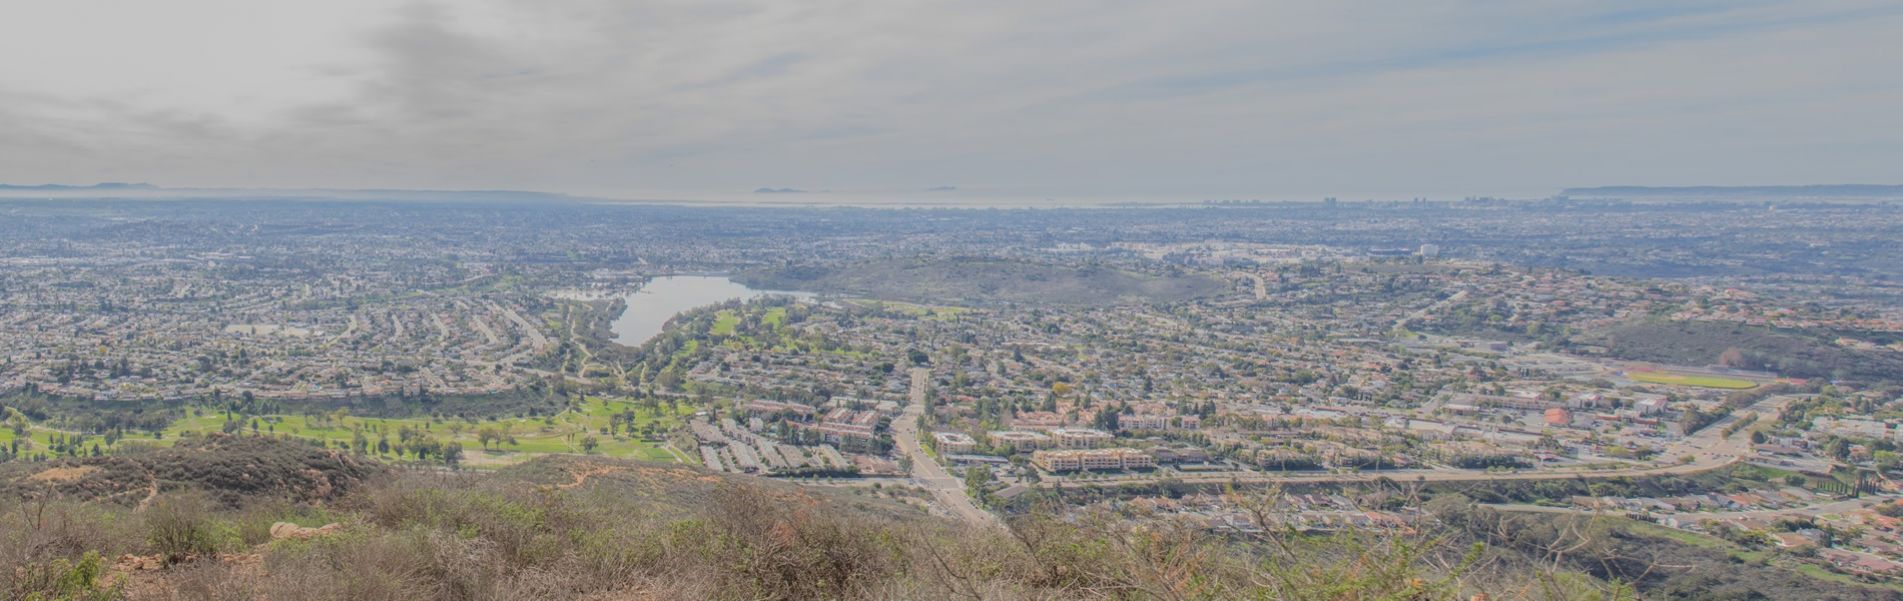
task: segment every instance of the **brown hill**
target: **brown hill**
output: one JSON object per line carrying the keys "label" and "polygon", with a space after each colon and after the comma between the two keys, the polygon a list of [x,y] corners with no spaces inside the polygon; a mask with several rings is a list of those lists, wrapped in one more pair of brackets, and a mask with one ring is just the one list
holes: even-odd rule
{"label": "brown hill", "polygon": [[304,502],[334,499],[388,471],[385,466],[366,459],[297,440],[261,437],[214,435],[202,438],[179,441],[175,446],[137,454],[0,465],[0,492],[15,497],[60,498],[141,506],[160,493],[181,490],[199,490],[229,506],[238,506],[250,499],[272,498]]}

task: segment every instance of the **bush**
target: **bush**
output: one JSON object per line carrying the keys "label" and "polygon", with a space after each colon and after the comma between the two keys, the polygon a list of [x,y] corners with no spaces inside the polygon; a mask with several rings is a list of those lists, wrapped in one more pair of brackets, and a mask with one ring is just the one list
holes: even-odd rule
{"label": "bush", "polygon": [[[0,573],[23,577],[0,591],[0,601],[67,598],[78,581],[96,589],[101,565],[83,553],[140,539],[174,568],[138,575],[138,592],[173,598],[308,601],[603,599],[1069,599],[1386,598],[1428,601],[1463,599],[1468,592],[1522,588],[1551,579],[1550,590],[1589,590],[1596,583],[1522,564],[1493,563],[1500,568],[1478,581],[1467,569],[1474,551],[1439,535],[1398,530],[1327,536],[1267,530],[1251,536],[1211,532],[1205,522],[1100,510],[1046,509],[1013,519],[1010,528],[977,528],[782,485],[703,476],[673,483],[639,465],[616,465],[627,469],[626,479],[598,478],[588,488],[560,489],[565,476],[518,480],[499,474],[450,478],[412,473],[371,484],[330,505],[254,499],[236,509],[203,494],[163,494],[144,512],[61,504],[42,509],[46,519],[22,529],[24,512],[0,513]],[[306,523],[349,522],[352,528],[315,538],[271,540],[264,525],[280,519]],[[640,496],[668,486],[679,487],[667,497]],[[244,555],[181,563],[234,550]],[[1567,596],[1545,592],[1526,597],[1561,600]],[[130,526],[115,536],[114,523]]]}
{"label": "bush", "polygon": [[193,493],[162,496],[142,514],[150,549],[159,555],[169,564],[187,561],[197,557],[211,556],[224,549],[231,535],[228,528],[213,516],[213,503],[205,496]]}
{"label": "bush", "polygon": [[110,586],[101,587],[99,579],[105,573],[105,564],[98,552],[88,551],[76,562],[60,559],[45,563],[29,565],[15,571],[8,586],[0,589],[12,599],[59,601],[113,601],[124,598],[123,582],[115,582]]}

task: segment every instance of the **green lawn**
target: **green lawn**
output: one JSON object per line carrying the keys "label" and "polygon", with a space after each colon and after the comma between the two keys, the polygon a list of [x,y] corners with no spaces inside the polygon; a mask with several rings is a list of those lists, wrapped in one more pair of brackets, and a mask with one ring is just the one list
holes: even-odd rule
{"label": "green lawn", "polygon": [[[283,434],[331,443],[350,443],[360,429],[373,447],[381,436],[395,444],[402,429],[420,430],[443,442],[459,442],[465,450],[464,465],[481,468],[517,463],[541,454],[584,453],[581,441],[592,434],[599,442],[594,454],[658,461],[676,461],[676,456],[660,446],[666,442],[639,440],[639,432],[652,423],[659,437],[682,423],[682,417],[693,413],[693,407],[683,406],[673,413],[663,403],[653,413],[637,402],[590,397],[580,408],[547,418],[514,418],[479,420],[416,418],[385,418],[345,416],[340,419],[294,415],[260,415],[241,424],[240,432],[251,433],[254,420],[258,434]],[[182,435],[221,432],[226,419],[223,413],[198,408],[193,415],[174,422],[166,431],[166,439],[174,439]],[[634,410],[636,435],[609,436],[600,432],[609,425],[612,416],[627,410]],[[485,428],[507,432],[517,440],[515,444],[498,443],[485,450],[477,434]]]}
{"label": "green lawn", "polygon": [[735,312],[731,310],[722,310],[717,313],[715,321],[710,329],[710,333],[714,335],[729,336],[735,332],[736,328],[740,321],[740,316]]}
{"label": "green lawn", "polygon": [[949,320],[972,310],[964,307],[919,304],[896,301],[866,300],[855,300],[854,303],[867,306],[877,306],[885,309],[903,312],[921,318],[935,320]]}
{"label": "green lawn", "polygon": [[[59,431],[34,423],[28,429],[24,438],[21,442],[21,454],[49,453],[54,437],[62,435]],[[0,428],[0,447],[10,448],[16,439],[21,439],[13,431],[12,426],[9,424]],[[112,450],[115,445],[108,445],[104,437],[99,435],[87,435],[84,445],[86,451],[96,444],[103,450]],[[155,441],[149,434],[142,432],[135,432],[127,435],[122,441],[150,444]],[[168,440],[161,444],[169,444]]]}
{"label": "green lawn", "polygon": [[1625,374],[1630,379],[1642,382],[1733,390],[1749,389],[1758,386],[1755,382],[1741,379],[1654,371],[1632,371]]}
{"label": "green lawn", "polygon": [[784,323],[787,312],[786,307],[772,307],[763,315],[762,322],[771,326],[777,328]]}

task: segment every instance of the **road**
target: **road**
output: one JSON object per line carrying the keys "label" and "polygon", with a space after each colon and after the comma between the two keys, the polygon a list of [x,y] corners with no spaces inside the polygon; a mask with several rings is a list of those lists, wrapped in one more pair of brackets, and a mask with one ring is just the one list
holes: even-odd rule
{"label": "road", "polygon": [[1408,321],[1423,320],[1432,313],[1444,306],[1460,302],[1466,299],[1468,295],[1468,290],[1461,290],[1450,296],[1397,319],[1393,326],[1395,330],[1405,329],[1405,325]]}
{"label": "road", "polygon": [[[1389,470],[1353,473],[1265,474],[1257,473],[1241,474],[1175,475],[1172,480],[1193,484],[1336,484],[1371,483],[1384,479],[1395,482],[1470,482],[1528,480],[1638,478],[1664,476],[1689,476],[1711,471],[1743,461],[1751,452],[1747,433],[1741,431],[1730,437],[1723,436],[1723,429],[1750,414],[1775,415],[1784,405],[1803,395],[1781,395],[1767,398],[1747,408],[1739,410],[1672,445],[1660,456],[1668,460],[1689,455],[1694,460],[1689,463],[1648,467],[1600,470],[1568,469],[1535,470],[1503,473],[1459,469]],[[1155,478],[1125,477],[1082,481],[1047,479],[1034,486],[1041,488],[1104,488],[1151,483]]]}
{"label": "road", "polygon": [[1258,274],[1247,272],[1234,272],[1233,276],[1249,279],[1253,283],[1252,290],[1254,299],[1258,301],[1267,300],[1269,296],[1266,281]]}
{"label": "road", "polygon": [[[1893,497],[1878,496],[1844,500],[1835,500],[1802,507],[1779,509],[1768,509],[1713,512],[1687,512],[1672,514],[1682,517],[1719,520],[1738,518],[1776,518],[1794,515],[1817,517],[1833,514],[1841,514],[1862,509],[1876,504],[1893,502]],[[1495,510],[1534,513],[1593,515],[1604,513],[1623,513],[1618,510],[1603,511],[1574,507],[1557,507],[1521,504],[1485,504]]]}
{"label": "road", "polygon": [[894,441],[901,453],[910,459],[912,479],[932,495],[935,506],[963,521],[976,524],[999,525],[999,520],[995,515],[976,506],[966,492],[963,480],[950,474],[930,456],[926,454],[919,441],[917,424],[924,411],[931,370],[924,368],[913,368],[910,372],[912,380],[908,404],[892,425]]}

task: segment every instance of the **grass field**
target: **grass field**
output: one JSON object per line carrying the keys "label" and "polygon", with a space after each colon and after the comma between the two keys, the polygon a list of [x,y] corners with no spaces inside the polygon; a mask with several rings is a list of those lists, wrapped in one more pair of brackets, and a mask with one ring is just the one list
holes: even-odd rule
{"label": "grass field", "polygon": [[884,309],[902,312],[918,317],[933,320],[949,320],[971,311],[971,309],[963,307],[919,304],[897,301],[863,300],[853,300],[851,303],[863,306],[876,306]]}
{"label": "grass field", "polygon": [[[441,441],[462,443],[462,463],[469,468],[497,468],[551,453],[582,455],[582,437],[593,436],[600,442],[593,454],[662,462],[693,461],[693,456],[675,455],[665,448],[666,441],[641,439],[638,435],[651,424],[657,437],[664,437],[696,409],[685,404],[672,412],[663,404],[652,412],[631,400],[588,397],[581,407],[546,418],[497,418],[490,420],[352,417],[330,418],[295,415],[261,415],[245,420],[237,432],[250,435],[252,422],[257,422],[257,434],[293,436],[322,441],[333,447],[339,443],[349,444],[360,429],[374,448],[378,438],[386,436],[394,446],[403,427],[418,430]],[[176,420],[156,439],[145,432],[130,433],[119,442],[170,445],[182,436],[200,436],[225,431],[225,414],[211,409],[192,409],[187,417]],[[20,453],[46,453],[58,431],[36,423],[28,431]],[[634,410],[636,436],[600,434],[615,414]],[[498,428],[517,438],[515,444],[498,443],[485,450],[477,434],[484,428]],[[11,428],[0,428],[0,445],[11,445],[16,436]],[[108,451],[104,436],[88,436],[87,450],[96,442]]]}
{"label": "grass field", "polygon": [[723,310],[718,313],[715,321],[710,330],[711,334],[725,336],[733,334],[740,320],[739,315],[733,311],[729,310]]}
{"label": "grass field", "polygon": [[1662,384],[1690,386],[1731,390],[1742,390],[1756,387],[1758,383],[1742,379],[1658,371],[1632,371],[1626,373],[1626,377],[1635,381]]}
{"label": "grass field", "polygon": [[[769,307],[759,314],[760,323],[767,327],[753,329],[751,333],[741,334],[738,329],[744,314],[740,311],[758,311],[757,306],[738,310],[727,309],[718,311],[708,331],[709,335],[724,337],[723,347],[734,350],[755,349],[786,353],[825,353],[862,359],[866,358],[867,353],[853,348],[839,348],[824,350],[799,336],[797,330],[785,326],[787,309],[783,307]],[[700,350],[698,339],[689,339],[670,361],[686,361]]]}
{"label": "grass field", "polygon": [[[10,424],[0,427],[0,447],[11,449],[16,439],[20,439],[20,452],[24,455],[31,455],[39,453],[50,453],[54,438],[62,436],[74,436],[36,424],[27,429],[24,437],[17,435]],[[106,444],[104,437],[95,435],[88,435],[83,445],[83,451],[89,451],[95,443],[103,450],[109,450],[113,447]],[[129,434],[125,440],[152,442],[150,435],[143,433]]]}
{"label": "grass field", "polygon": [[[360,429],[373,446],[380,437],[387,436],[394,445],[402,428],[420,430],[444,442],[459,442],[465,450],[464,466],[482,468],[519,463],[537,455],[562,453],[583,454],[582,439],[592,434],[600,442],[593,454],[656,461],[678,461],[677,456],[664,448],[665,442],[642,440],[637,436],[602,434],[612,416],[632,409],[636,415],[635,430],[639,433],[652,423],[654,433],[664,438],[667,432],[682,423],[681,417],[692,414],[693,408],[684,405],[672,414],[664,404],[652,413],[636,402],[589,397],[580,408],[545,418],[518,418],[479,420],[416,418],[372,418],[349,416],[336,419],[298,415],[265,415],[243,423],[239,432],[251,433],[253,420],[259,434],[282,434],[323,441],[333,446],[340,442],[348,445]],[[192,415],[173,423],[166,431],[167,440],[189,433],[202,434],[222,431],[226,415],[208,410],[193,410]],[[486,427],[508,432],[517,444],[495,444],[485,451],[477,435]]]}

